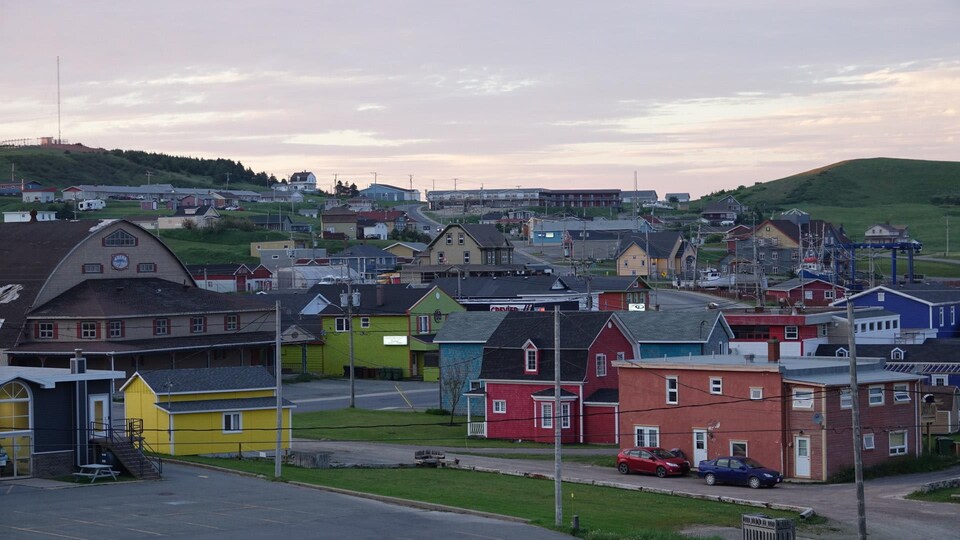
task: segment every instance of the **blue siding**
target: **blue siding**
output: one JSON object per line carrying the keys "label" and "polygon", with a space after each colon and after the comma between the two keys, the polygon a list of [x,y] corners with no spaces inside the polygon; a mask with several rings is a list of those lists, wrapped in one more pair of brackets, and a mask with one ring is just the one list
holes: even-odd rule
{"label": "blue siding", "polygon": [[[949,304],[930,306],[917,300],[884,291],[875,291],[853,300],[856,307],[877,306],[899,314],[901,318],[900,328],[929,328],[938,330],[937,338],[943,338],[960,337],[960,302]],[[879,301],[877,292],[885,292],[884,302]],[[940,315],[943,310],[943,325],[940,324]],[[837,305],[846,306],[845,302]],[[953,316],[950,315],[953,308]]]}
{"label": "blue siding", "polygon": [[[466,414],[467,407],[466,398],[461,394],[468,390],[470,381],[479,379],[482,362],[483,349],[485,344],[481,343],[473,344],[449,344],[439,343],[440,357],[439,361],[441,382],[440,381],[441,407],[450,411],[452,401],[450,393],[443,379],[461,366],[467,369],[465,380],[459,391],[460,397],[455,413],[459,414]],[[471,404],[471,414],[475,416],[483,416],[485,412],[480,398],[473,398],[474,400]]]}
{"label": "blue siding", "polygon": [[696,343],[672,344],[649,344],[640,342],[640,358],[655,358],[685,356],[692,355],[696,356],[704,354],[702,344]]}

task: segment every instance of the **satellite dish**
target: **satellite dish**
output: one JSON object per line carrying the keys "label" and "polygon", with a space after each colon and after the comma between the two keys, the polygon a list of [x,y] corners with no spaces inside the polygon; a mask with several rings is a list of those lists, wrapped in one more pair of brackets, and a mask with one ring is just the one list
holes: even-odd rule
{"label": "satellite dish", "polygon": [[813,422],[817,424],[822,426],[824,419],[822,413],[818,412],[817,412],[813,414],[812,418]]}

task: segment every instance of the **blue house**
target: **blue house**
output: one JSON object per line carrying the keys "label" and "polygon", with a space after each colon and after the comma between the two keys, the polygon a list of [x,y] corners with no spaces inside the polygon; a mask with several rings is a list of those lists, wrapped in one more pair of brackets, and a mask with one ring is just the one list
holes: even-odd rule
{"label": "blue house", "polygon": [[418,201],[421,199],[419,190],[407,189],[385,184],[372,184],[367,188],[359,191],[361,196],[380,201]]}
{"label": "blue house", "polygon": [[845,306],[848,300],[858,307],[877,306],[899,314],[901,319],[901,329],[905,333],[911,330],[935,330],[937,338],[949,338],[960,337],[960,320],[957,315],[960,310],[960,289],[949,288],[942,284],[936,286],[922,285],[911,285],[898,288],[891,288],[887,286],[879,286],[834,302],[833,306]]}
{"label": "blue house", "polygon": [[440,407],[444,409],[453,411],[458,414],[466,414],[467,406],[463,394],[468,393],[465,399],[476,399],[471,405],[472,411],[484,411],[482,396],[483,389],[479,380],[481,370],[484,347],[487,341],[507,315],[508,311],[475,311],[451,313],[444,325],[432,340],[439,348]]}
{"label": "blue house", "polygon": [[686,356],[729,355],[729,346],[734,334],[723,315],[718,311],[678,312],[652,311],[624,311],[616,315],[639,345],[639,359]]}

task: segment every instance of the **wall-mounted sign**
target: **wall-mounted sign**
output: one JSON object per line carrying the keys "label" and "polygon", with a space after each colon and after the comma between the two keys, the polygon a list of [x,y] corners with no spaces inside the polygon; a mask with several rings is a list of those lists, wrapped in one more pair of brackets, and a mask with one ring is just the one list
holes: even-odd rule
{"label": "wall-mounted sign", "polygon": [[407,345],[407,336],[383,336],[383,345]]}
{"label": "wall-mounted sign", "polygon": [[645,304],[641,303],[630,303],[632,304],[628,304],[628,311],[645,311]]}

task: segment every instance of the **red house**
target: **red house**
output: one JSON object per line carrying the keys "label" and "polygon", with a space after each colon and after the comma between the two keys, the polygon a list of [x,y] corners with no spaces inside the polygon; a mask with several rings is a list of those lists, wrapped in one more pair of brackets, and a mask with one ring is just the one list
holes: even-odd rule
{"label": "red house", "polygon": [[847,289],[845,287],[816,278],[806,279],[795,278],[769,287],[766,291],[767,298],[777,302],[783,306],[792,306],[801,305],[807,307],[826,307],[836,300],[845,297]]}
{"label": "red house", "polygon": [[[683,449],[695,467],[700,461],[729,455],[749,456],[793,479],[823,481],[854,464],[848,359],[821,357],[778,359],[775,353],[768,358],[738,355],[686,357],[614,363],[620,372],[620,418],[621,446],[658,446]],[[882,359],[858,359],[858,374],[864,466],[869,467],[900,455],[916,455],[920,446],[919,419],[919,376],[884,371]]]}
{"label": "red house", "polygon": [[488,438],[541,441],[546,442],[554,440],[554,421],[561,421],[562,443],[617,443],[617,419],[619,413],[618,392],[618,371],[611,366],[615,360],[631,360],[635,357],[634,342],[612,312],[561,312],[560,319],[561,410],[554,414],[554,314],[547,312],[510,312],[486,342],[480,374],[481,388],[469,394],[482,394],[486,414],[482,429],[472,429],[474,434],[479,433]]}

